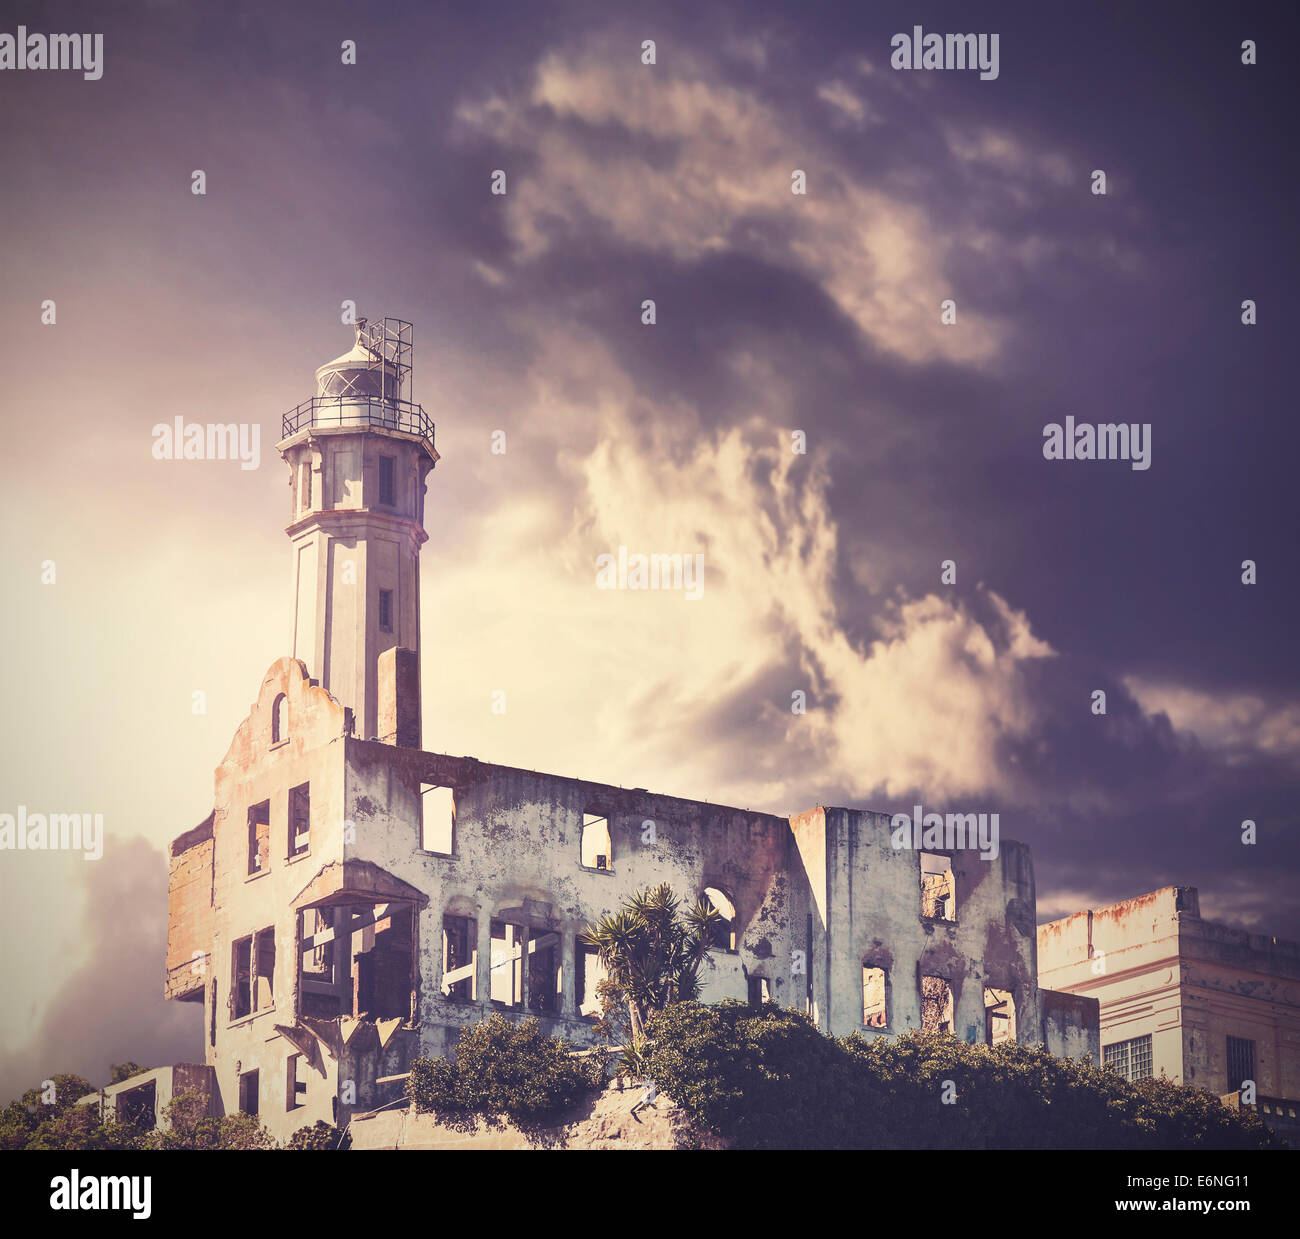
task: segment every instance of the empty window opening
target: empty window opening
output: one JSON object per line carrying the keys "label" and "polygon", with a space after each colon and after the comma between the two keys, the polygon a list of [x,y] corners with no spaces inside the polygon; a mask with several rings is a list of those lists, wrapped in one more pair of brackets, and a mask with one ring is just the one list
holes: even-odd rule
{"label": "empty window opening", "polygon": [[954,1015],[952,991],[947,981],[943,978],[936,976],[921,976],[921,1006],[922,1030],[927,1031],[952,1032]]}
{"label": "empty window opening", "polygon": [[888,999],[888,975],[885,969],[863,965],[862,970],[863,1008],[863,1024],[868,1027],[887,1029],[889,1022]]}
{"label": "empty window opening", "polygon": [[266,870],[269,862],[270,824],[269,801],[265,801],[250,808],[248,812],[248,874],[252,875]]}
{"label": "empty window opening", "polygon": [[707,904],[719,913],[719,917],[712,922],[710,928],[710,947],[733,953],[737,951],[736,913],[734,905],[724,893],[716,888],[706,888],[701,897]]}
{"label": "empty window opening", "polygon": [[209,1046],[216,1046],[218,985],[217,979],[213,977],[210,982],[209,991],[210,1010],[209,1017]]}
{"label": "empty window opening", "polygon": [[1144,1036],[1103,1046],[1103,1066],[1117,1071],[1132,1082],[1152,1076],[1152,1047],[1150,1034]]}
{"label": "empty window opening", "polygon": [[289,1055],[287,1060],[286,1073],[286,1110],[293,1110],[306,1104],[308,1063],[304,1055],[300,1053]]}
{"label": "empty window opening", "polygon": [[490,999],[513,1008],[522,1006],[523,969],[524,965],[523,944],[527,935],[527,929],[505,922],[493,920],[490,927],[491,943],[490,966]]}
{"label": "empty window opening", "polygon": [[275,958],[275,944],[274,929],[268,928],[234,941],[232,948],[232,970],[230,1003],[231,1019],[239,1019],[272,1006]]}
{"label": "empty window opening", "polygon": [[748,1002],[751,1007],[761,1007],[764,1003],[772,1001],[771,987],[767,977],[751,975],[747,977]]}
{"label": "empty window opening", "polygon": [[307,908],[300,915],[301,952],[300,975],[301,1014],[327,1019],[345,1013],[339,978],[335,965],[336,958],[335,909]]}
{"label": "empty window opening", "polygon": [[599,985],[607,976],[606,968],[596,948],[577,940],[575,959],[575,985],[577,996],[577,1008],[580,1016],[591,1018],[601,1016],[603,1003],[597,991]]}
{"label": "empty window opening", "polygon": [[236,1019],[242,1018],[252,1013],[252,954],[253,940],[251,935],[234,942],[232,948],[232,968],[230,1002],[231,1018]]}
{"label": "empty window opening", "polygon": [[304,784],[291,789],[289,795],[289,857],[295,857],[307,854],[310,844],[310,799],[309,784]]}
{"label": "empty window opening", "polygon": [[272,744],[278,743],[288,738],[288,706],[286,694],[280,693],[274,700],[272,708]]}
{"label": "empty window opening", "polygon": [[299,918],[300,948],[299,973],[300,1013],[328,1020],[340,1015],[410,1020],[416,1005],[415,928],[413,904],[391,901],[304,909]]}
{"label": "empty window opening", "polygon": [[396,489],[395,482],[395,471],[396,461],[394,457],[382,456],[379,459],[379,504],[387,506],[394,506]]}
{"label": "empty window opening", "polygon": [[921,914],[926,917],[951,921],[956,921],[955,885],[951,859],[939,854],[922,852],[920,856],[921,882]]}
{"label": "empty window opening", "polygon": [[452,855],[454,847],[455,800],[453,788],[433,784],[421,783],[421,848],[425,851],[448,856]]}
{"label": "empty window opening", "polygon": [[1256,1042],[1252,1040],[1229,1036],[1226,1040],[1228,1091],[1237,1093],[1246,1081],[1254,1081],[1256,1077]]}
{"label": "empty window opening", "polygon": [[581,864],[586,868],[606,871],[612,869],[612,842],[607,817],[588,812],[584,814],[581,837]]}
{"label": "empty window opening", "polygon": [[984,987],[984,996],[986,1023],[986,1042],[990,1045],[1016,1041],[1016,1018],[1014,997],[1011,992],[991,987]]}
{"label": "empty window opening", "polygon": [[349,908],[345,913],[351,944],[353,991],[351,1014],[379,1019],[399,1017],[410,1020],[414,1004],[414,973],[413,910],[410,904],[388,903]]}
{"label": "empty window opening", "polygon": [[273,927],[257,932],[254,938],[253,1011],[261,1011],[273,1006],[274,996],[274,980],[276,945]]}
{"label": "empty window opening", "polygon": [[148,1083],[119,1093],[115,1105],[115,1115],[118,1122],[126,1123],[142,1131],[153,1130],[156,1125],[156,1081],[149,1081]]}
{"label": "empty window opening", "polygon": [[451,915],[443,915],[443,958],[442,995],[456,1001],[474,1001],[477,997],[477,926],[473,918]]}
{"label": "empty window opening", "polygon": [[562,988],[560,937],[558,933],[538,932],[528,936],[528,1006],[531,1011],[546,1014],[560,1014]]}
{"label": "empty window opening", "polygon": [[242,1113],[255,1116],[259,1114],[259,1070],[253,1070],[240,1074],[238,1091],[239,1095],[239,1109]]}
{"label": "empty window opening", "polygon": [[393,628],[392,608],[393,590],[381,589],[378,592],[378,619],[379,629],[384,632],[392,632]]}

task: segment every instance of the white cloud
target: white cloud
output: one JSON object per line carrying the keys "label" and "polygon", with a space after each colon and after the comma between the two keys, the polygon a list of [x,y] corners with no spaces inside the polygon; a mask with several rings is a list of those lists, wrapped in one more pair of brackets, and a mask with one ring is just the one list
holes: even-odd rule
{"label": "white cloud", "polygon": [[[918,788],[935,797],[984,792],[1004,785],[996,751],[1003,737],[1026,735],[1036,719],[1024,685],[1024,664],[1053,652],[1032,634],[1028,619],[995,594],[986,593],[987,619],[945,596],[901,599],[877,616],[878,639],[864,650],[846,638],[835,594],[838,531],[828,505],[825,461],[791,454],[787,438],[763,418],[722,432],[706,432],[688,406],[646,418],[633,385],[596,340],[553,326],[545,330],[531,380],[535,403],[526,418],[554,438],[559,503],[529,487],[507,492],[468,545],[435,549],[434,594],[425,601],[428,649],[454,651],[429,679],[427,746],[679,794],[775,809],[805,808],[833,787],[893,796]],[[595,556],[621,547],[647,554],[705,554],[705,596],[695,603],[674,592],[603,591],[595,587]],[[498,687],[508,691],[507,716],[489,714],[489,693]],[[809,714],[790,713],[790,692],[808,693]],[[591,395],[572,399],[574,375],[581,375]]]}
{"label": "white cloud", "polygon": [[1257,694],[1238,692],[1210,692],[1131,677],[1123,683],[1148,714],[1165,713],[1176,730],[1193,733],[1204,745],[1223,750],[1226,761],[1245,760],[1260,752],[1300,762],[1300,706],[1292,702],[1271,702]]}
{"label": "white cloud", "polygon": [[[518,261],[531,262],[549,249],[557,232],[579,240],[596,222],[626,244],[649,247],[689,261],[732,245],[742,229],[757,258],[796,270],[815,280],[874,344],[914,362],[943,357],[966,365],[986,362],[998,353],[1002,332],[997,322],[973,307],[964,310],[959,332],[940,325],[938,304],[953,292],[946,268],[958,241],[935,226],[923,209],[859,181],[826,136],[767,106],[752,92],[707,81],[702,69],[679,56],[676,76],[587,48],[583,51],[547,54],[540,62],[529,95],[507,102],[497,97],[461,106],[457,119],[471,132],[531,151],[532,168],[512,181],[505,209]],[[832,84],[830,98],[842,112],[860,106],[862,120],[870,119],[867,102]],[[798,168],[808,175],[808,195],[791,194],[791,173]],[[610,135],[611,127],[629,135],[622,144]],[[760,230],[746,228],[755,221],[773,226]]]}

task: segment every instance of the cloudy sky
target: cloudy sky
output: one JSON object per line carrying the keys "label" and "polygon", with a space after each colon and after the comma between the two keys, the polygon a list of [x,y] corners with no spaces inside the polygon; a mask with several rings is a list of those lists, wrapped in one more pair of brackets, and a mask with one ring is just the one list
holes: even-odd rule
{"label": "cloudy sky", "polygon": [[[415,394],[438,424],[423,555],[425,740],[428,749],[778,812],[823,805],[1000,812],[1003,832],[1034,847],[1041,920],[1175,883],[1199,886],[1203,913],[1258,931],[1300,938],[1300,696],[1295,669],[1294,349],[1282,339],[1295,283],[1292,52],[1299,30],[1281,6],[1079,5],[1045,18],[1040,4],[804,5],[746,4],[413,6],[186,4],[7,6],[3,29],[103,32],[103,75],[0,71],[0,232],[4,367],[0,811],[103,813],[104,858],[0,853],[0,1092],[6,1097],[57,1069],[103,1077],[110,1061],[167,1062],[201,1055],[198,1012],[161,1003],[167,842],[209,812],[212,771],[291,632],[287,473],[274,450],[282,413],[312,392],[312,369],[350,346],[341,303],[415,322]],[[917,23],[934,32],[998,32],[999,75],[892,70],[890,38]],[[595,557],[618,550],[705,555],[704,596],[595,589]],[[1151,424],[1151,466],[1043,459],[1043,427],[1065,420]],[[261,465],[153,459],[153,426],[174,419],[259,425]],[[1258,66],[1241,65],[1242,39],[1258,41]]]}

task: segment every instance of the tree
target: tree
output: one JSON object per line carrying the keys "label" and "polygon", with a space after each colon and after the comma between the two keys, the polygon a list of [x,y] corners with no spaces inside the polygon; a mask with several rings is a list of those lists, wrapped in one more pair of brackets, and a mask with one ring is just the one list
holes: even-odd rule
{"label": "tree", "polygon": [[125,1062],[112,1065],[108,1085],[112,1086],[130,1078],[146,1069],[133,1062]]}
{"label": "tree", "polygon": [[633,894],[615,913],[607,914],[584,930],[580,940],[595,949],[607,973],[606,990],[627,1006],[633,1050],[640,1050],[651,1014],[678,1002],[694,1000],[699,994],[698,970],[709,948],[712,928],[722,916],[704,897],[682,911],[682,901],[666,883]]}

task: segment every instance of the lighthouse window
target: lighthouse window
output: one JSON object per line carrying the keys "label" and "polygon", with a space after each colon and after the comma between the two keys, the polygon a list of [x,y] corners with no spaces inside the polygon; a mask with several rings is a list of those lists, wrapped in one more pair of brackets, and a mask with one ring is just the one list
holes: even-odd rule
{"label": "lighthouse window", "polygon": [[392,632],[392,595],[393,591],[381,589],[379,593],[378,615],[379,627],[381,631]]}
{"label": "lighthouse window", "polygon": [[395,457],[379,457],[379,501],[381,505],[391,506],[395,505]]}

